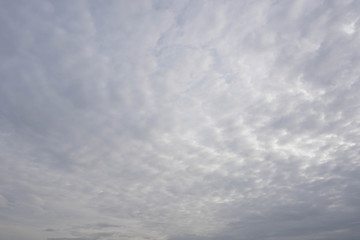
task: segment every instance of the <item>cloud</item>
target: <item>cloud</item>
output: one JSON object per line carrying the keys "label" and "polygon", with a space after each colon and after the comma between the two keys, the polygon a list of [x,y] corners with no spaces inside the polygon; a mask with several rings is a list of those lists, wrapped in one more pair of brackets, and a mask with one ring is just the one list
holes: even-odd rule
{"label": "cloud", "polygon": [[88,238],[48,238],[48,240],[91,240]]}
{"label": "cloud", "polygon": [[53,232],[57,230],[50,228],[48,228],[43,231],[49,232]]}
{"label": "cloud", "polygon": [[0,11],[0,50],[1,54],[0,85],[0,236],[7,239],[89,240],[118,239],[206,240],[219,239],[359,239],[359,185],[358,143],[359,139],[359,58],[358,3],[354,1],[172,1],[110,1],[106,4],[95,1],[39,1],[35,3],[2,1]]}

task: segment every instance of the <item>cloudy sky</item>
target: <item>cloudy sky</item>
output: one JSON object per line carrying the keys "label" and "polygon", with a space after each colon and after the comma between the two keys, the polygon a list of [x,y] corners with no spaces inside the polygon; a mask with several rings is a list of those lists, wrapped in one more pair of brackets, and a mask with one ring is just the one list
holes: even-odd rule
{"label": "cloudy sky", "polygon": [[360,0],[156,0],[82,1],[0,0],[0,238],[8,240],[323,240],[360,240]]}

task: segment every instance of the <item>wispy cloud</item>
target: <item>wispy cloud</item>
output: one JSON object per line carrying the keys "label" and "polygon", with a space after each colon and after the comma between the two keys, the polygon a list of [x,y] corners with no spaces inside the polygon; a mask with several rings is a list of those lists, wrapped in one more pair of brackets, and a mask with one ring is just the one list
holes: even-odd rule
{"label": "wispy cloud", "polygon": [[0,237],[8,239],[88,240],[121,239],[205,240],[274,239],[359,239],[358,224],[360,213],[360,166],[358,155],[360,130],[359,95],[359,3],[355,1],[145,1],[35,1],[1,1],[0,6],[0,50],[1,54],[0,85]]}

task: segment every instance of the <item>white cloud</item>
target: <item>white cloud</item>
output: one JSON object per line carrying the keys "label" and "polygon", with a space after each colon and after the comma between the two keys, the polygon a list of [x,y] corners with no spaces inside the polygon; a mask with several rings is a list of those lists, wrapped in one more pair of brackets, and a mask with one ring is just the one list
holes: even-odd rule
{"label": "white cloud", "polygon": [[39,1],[35,3],[4,1],[0,9],[1,23],[0,117],[0,236],[7,239],[162,239],[166,240],[197,239],[358,239],[357,224],[359,213],[359,164],[357,158],[359,135],[359,103],[358,3],[354,1],[200,1],[110,1],[106,4],[96,1]]}

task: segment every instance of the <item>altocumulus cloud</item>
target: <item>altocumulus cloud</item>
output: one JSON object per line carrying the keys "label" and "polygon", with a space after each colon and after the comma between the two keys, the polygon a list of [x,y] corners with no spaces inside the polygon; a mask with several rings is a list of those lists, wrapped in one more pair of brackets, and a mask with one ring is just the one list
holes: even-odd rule
{"label": "altocumulus cloud", "polygon": [[360,165],[359,153],[360,131],[360,30],[360,1],[331,0],[327,1],[224,0],[218,1],[185,0],[89,1],[19,1],[2,0],[0,8],[0,238],[10,240],[146,240],[279,240],[283,239],[328,240],[336,239],[353,240],[360,238]]}

